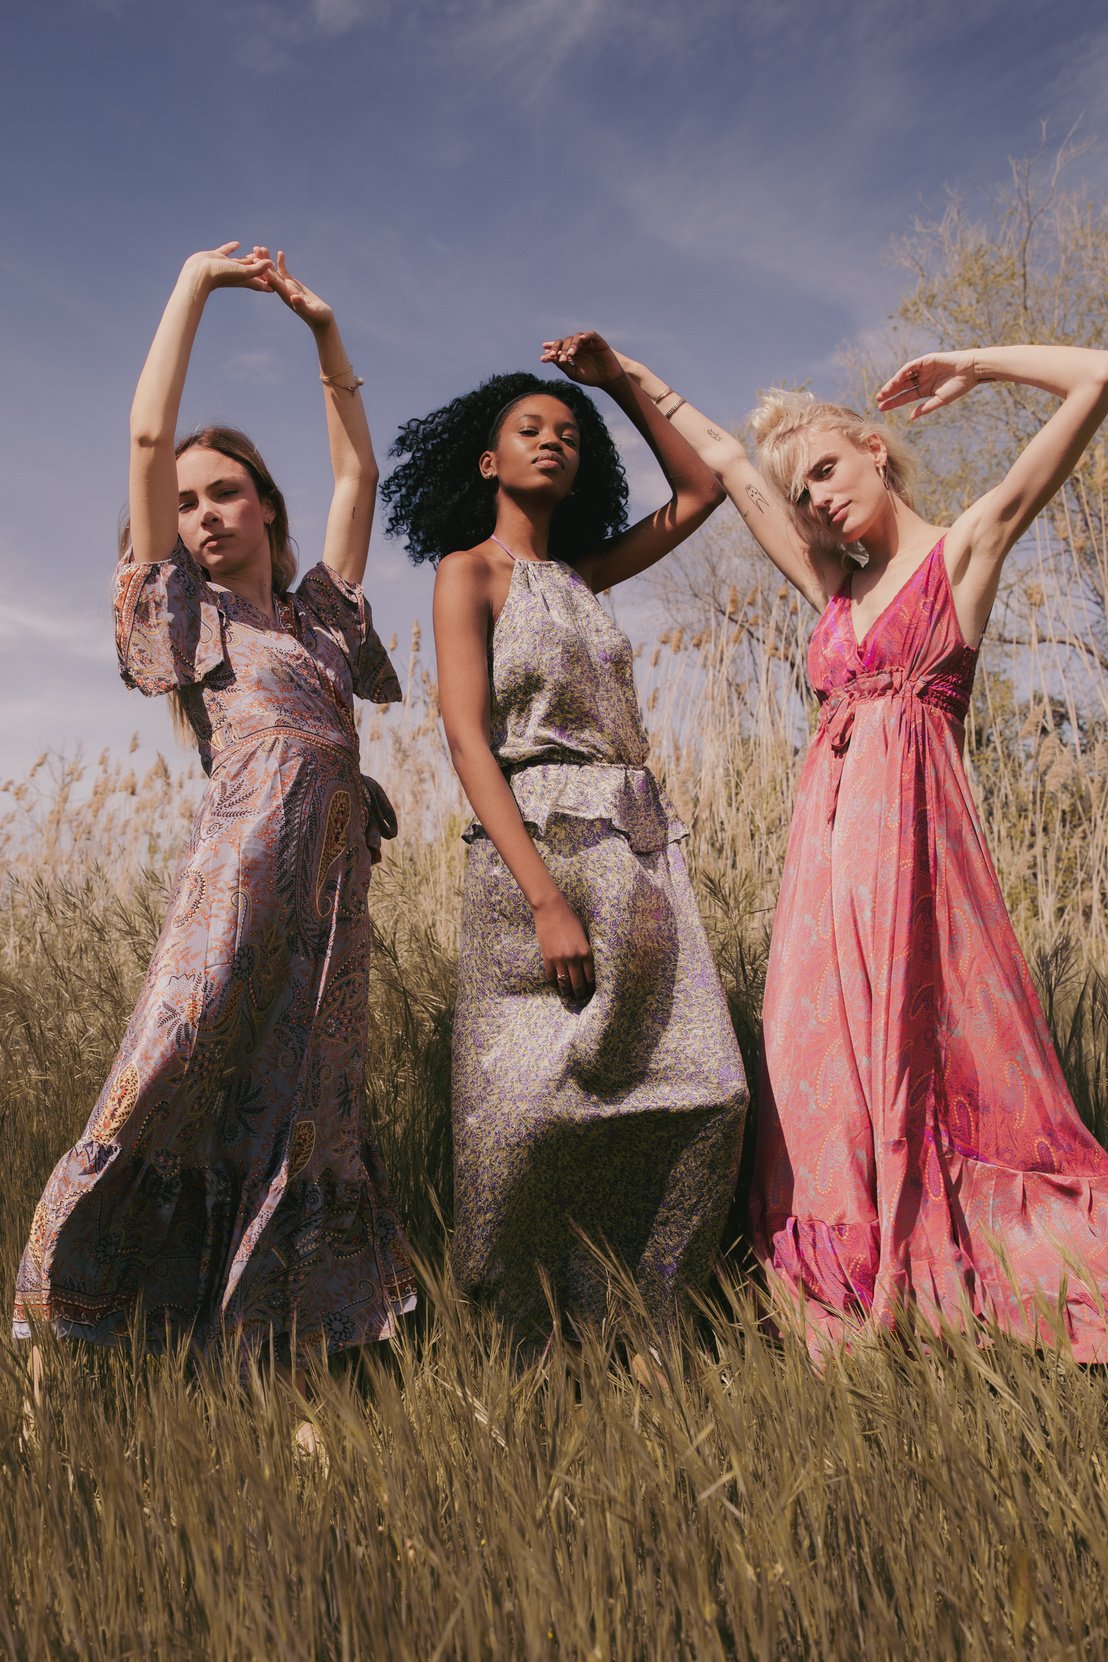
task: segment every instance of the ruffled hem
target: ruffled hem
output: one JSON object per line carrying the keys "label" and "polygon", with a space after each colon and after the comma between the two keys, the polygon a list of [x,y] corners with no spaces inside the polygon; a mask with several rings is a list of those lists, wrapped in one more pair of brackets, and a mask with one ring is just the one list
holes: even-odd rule
{"label": "ruffled hem", "polygon": [[[524,821],[536,836],[543,837],[551,818],[564,817],[607,822],[626,839],[636,853],[655,852],[690,834],[648,768],[602,763],[537,762],[511,771],[508,779]],[[467,843],[486,836],[479,822],[473,822],[462,835]]]}
{"label": "ruffled hem", "polygon": [[[993,1324],[1008,1336],[1044,1350],[1062,1350],[1079,1364],[1108,1363],[1108,1242],[1092,1229],[1093,1196],[1086,1180],[1038,1172],[1012,1172],[967,1162],[969,1181],[960,1189],[966,1230],[961,1240],[943,1240],[936,1254],[923,1238],[909,1240],[892,1263],[882,1263],[879,1221],[840,1223],[791,1215],[756,1230],[755,1248],[776,1301],[791,1309],[815,1359],[860,1334],[868,1324],[893,1327],[906,1304],[914,1308],[933,1332],[945,1327],[967,1332],[974,1324]],[[990,1192],[998,1179],[1018,1178],[1021,1185],[1016,1225],[998,1229],[980,1221],[980,1213],[994,1213],[995,1193],[988,1193],[989,1207],[972,1207],[972,1176],[986,1174]],[[1074,1185],[1085,1191],[1082,1213],[1090,1238],[1079,1246],[1071,1229],[1050,1230],[1050,1189],[1067,1208],[1075,1205]],[[1027,1187],[1046,1189],[1041,1196],[1027,1196]]]}
{"label": "ruffled hem", "polygon": [[[416,1309],[419,1297],[413,1287],[398,1286],[394,1296],[375,1309],[372,1316],[351,1320],[344,1311],[296,1328],[295,1352],[298,1360],[309,1360],[325,1345],[328,1353],[365,1344],[388,1341],[399,1335],[399,1319]],[[117,1349],[131,1342],[135,1307],[118,1307],[96,1320],[74,1318],[60,1312],[66,1301],[63,1296],[48,1306],[32,1311],[26,1303],[20,1305],[11,1329],[13,1341],[24,1342],[33,1339],[37,1330],[47,1326],[59,1338]],[[213,1346],[196,1342],[195,1324],[170,1313],[156,1312],[145,1321],[142,1342],[148,1353],[161,1354],[169,1344],[182,1342],[205,1354]],[[292,1352],[292,1331],[259,1323],[231,1323],[226,1330],[232,1349],[238,1348],[240,1359],[266,1352],[272,1340],[280,1351],[286,1347]]]}

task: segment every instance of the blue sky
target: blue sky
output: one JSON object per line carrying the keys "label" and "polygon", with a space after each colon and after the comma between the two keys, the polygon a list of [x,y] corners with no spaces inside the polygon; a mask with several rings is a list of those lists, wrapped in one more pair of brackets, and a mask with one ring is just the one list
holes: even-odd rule
{"label": "blue sky", "polygon": [[[904,279],[885,259],[888,244],[953,186],[972,194],[1005,178],[1009,158],[1035,149],[1043,121],[1059,142],[1075,121],[1103,143],[1082,165],[1094,190],[1108,177],[1108,21],[1087,0],[766,0],[176,0],[55,0],[6,22],[0,78],[0,456],[0,664],[0,776],[22,772],[41,749],[124,747],[135,728],[177,760],[165,710],[124,690],[115,673],[106,598],[126,474],[127,413],[136,373],[179,264],[191,250],[233,237],[287,248],[292,269],[335,303],[383,459],[396,427],[494,371],[534,365],[542,336],[590,324],[647,361],[721,421],[739,420],[763,384],[806,379],[834,391],[836,350],[882,323]],[[309,332],[271,298],[224,292],[211,302],[194,359],[181,425],[226,418],[250,430],[287,493],[304,566],[316,557],[329,492],[321,409]],[[402,548],[376,537],[366,585],[385,636],[429,615],[430,573],[407,567]],[[647,458],[628,450],[638,509],[659,497]]]}

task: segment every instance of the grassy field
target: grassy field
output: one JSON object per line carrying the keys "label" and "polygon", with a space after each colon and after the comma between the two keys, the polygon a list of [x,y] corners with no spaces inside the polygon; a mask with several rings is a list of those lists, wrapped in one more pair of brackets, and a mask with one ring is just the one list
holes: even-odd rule
{"label": "grassy field", "polygon": [[[574,1354],[558,1347],[541,1366],[514,1359],[509,1335],[453,1295],[444,1262],[450,1208],[449,1047],[463,814],[437,739],[434,692],[413,641],[407,705],[366,728],[374,768],[397,795],[407,829],[375,880],[370,902],[377,933],[367,1103],[424,1265],[423,1306],[395,1347],[321,1371],[299,1404],[260,1377],[244,1387],[231,1369],[45,1344],[42,1401],[29,1412],[24,1354],[0,1336],[0,1649],[17,1658],[564,1658],[976,1658],[1108,1656],[1108,1384],[1101,1373],[988,1336],[880,1336],[816,1374],[796,1338],[771,1341],[754,1320],[740,1248],[728,1255],[701,1319],[661,1351],[668,1390],[636,1385],[623,1358],[647,1339],[632,1296],[614,1285],[611,1320]],[[0,799],[0,1130],[6,1155],[0,1201],[0,1301],[5,1309],[34,1204],[53,1161],[81,1129],[115,1050],[156,934],[192,791],[164,761],[134,756],[81,769],[49,760]],[[797,617],[786,597],[725,590],[698,627],[674,625],[641,651],[640,677],[661,769],[692,825],[691,864],[748,1063],[754,1058],[768,932],[804,724]],[[1108,789],[1108,740],[1101,708],[1077,717],[1045,671],[981,678],[968,743],[973,780],[1007,896],[1081,1110],[1103,1140],[1108,1131],[1104,792]],[[306,1416],[322,1452],[304,1453],[293,1434]]]}

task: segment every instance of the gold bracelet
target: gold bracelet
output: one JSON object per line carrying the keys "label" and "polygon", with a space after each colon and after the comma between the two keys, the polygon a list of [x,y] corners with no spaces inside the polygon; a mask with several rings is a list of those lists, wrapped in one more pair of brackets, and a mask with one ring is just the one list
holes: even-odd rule
{"label": "gold bracelet", "polygon": [[662,391],[657,395],[652,397],[651,401],[660,406],[661,401],[668,396],[672,395],[673,389],[664,384]]}
{"label": "gold bracelet", "polygon": [[668,410],[662,412],[666,420],[672,420],[672,418],[683,405],[687,402],[685,398],[678,395],[676,403]]}
{"label": "gold bracelet", "polygon": [[[354,373],[352,364],[348,364],[342,371],[326,374],[321,369],[319,377],[324,385],[337,387],[341,390],[345,390],[353,394],[365,384],[364,379]],[[340,377],[354,374],[354,379],[351,384],[346,384]]]}

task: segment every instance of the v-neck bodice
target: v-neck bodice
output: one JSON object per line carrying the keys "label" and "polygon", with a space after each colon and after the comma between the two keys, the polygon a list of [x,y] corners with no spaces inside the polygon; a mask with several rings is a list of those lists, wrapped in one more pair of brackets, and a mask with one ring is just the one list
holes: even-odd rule
{"label": "v-neck bodice", "polygon": [[115,603],[119,662],[125,681],[149,694],[178,690],[195,733],[202,764],[209,773],[220,757],[242,744],[274,732],[300,735],[359,754],[352,699],[354,695],[381,703],[398,701],[401,690],[360,586],[348,582],[321,561],[304,575],[295,592],[279,602],[280,616],[269,615],[245,597],[211,583],[180,541],[168,560],[154,563],[122,562],[117,569]]}
{"label": "v-neck bodice", "polygon": [[830,749],[831,769],[828,779],[828,818],[834,818],[845,765],[860,707],[871,709],[879,702],[911,700],[916,709],[929,708],[960,724],[968,710],[979,652],[966,644],[957,618],[941,539],[871,625],[859,643],[853,627],[849,581],[844,583],[820,616],[807,653],[809,677],[821,707],[815,754],[825,745]]}
{"label": "v-neck bodice", "polygon": [[809,646],[808,669],[812,686],[821,702],[858,678],[896,670],[900,681],[917,688],[940,682],[968,707],[978,655],[977,649],[967,646],[957,619],[941,538],[859,640],[855,631],[848,579],[821,614]]}

